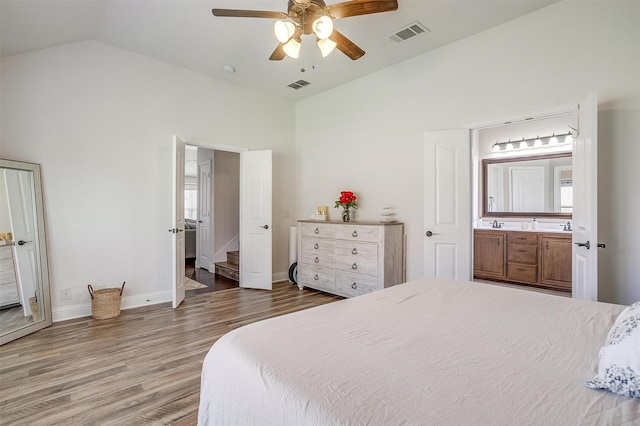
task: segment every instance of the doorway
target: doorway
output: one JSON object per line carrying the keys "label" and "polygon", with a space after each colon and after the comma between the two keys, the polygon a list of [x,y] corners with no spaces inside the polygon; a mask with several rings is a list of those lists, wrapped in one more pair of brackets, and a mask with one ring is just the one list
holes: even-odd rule
{"label": "doorway", "polygon": [[185,180],[184,197],[185,219],[185,284],[186,296],[238,287],[239,266],[237,261],[239,248],[239,179],[240,175],[239,164],[239,153],[213,149],[187,144],[185,148]]}

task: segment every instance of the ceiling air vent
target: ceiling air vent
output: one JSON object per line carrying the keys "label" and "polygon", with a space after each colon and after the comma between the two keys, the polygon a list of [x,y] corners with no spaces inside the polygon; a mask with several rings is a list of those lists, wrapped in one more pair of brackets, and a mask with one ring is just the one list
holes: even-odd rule
{"label": "ceiling air vent", "polygon": [[410,24],[392,34],[388,35],[387,38],[392,41],[396,43],[401,43],[408,40],[420,35],[430,32],[430,30],[420,23],[416,21],[416,22]]}
{"label": "ceiling air vent", "polygon": [[288,85],[288,87],[290,87],[297,90],[309,85],[310,85],[310,83],[304,80],[298,80]]}

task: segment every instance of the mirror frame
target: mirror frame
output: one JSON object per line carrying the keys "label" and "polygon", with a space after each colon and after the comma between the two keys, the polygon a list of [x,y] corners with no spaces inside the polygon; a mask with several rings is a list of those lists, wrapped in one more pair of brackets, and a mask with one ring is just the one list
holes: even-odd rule
{"label": "mirror frame", "polygon": [[0,336],[0,346],[4,344],[52,325],[52,314],[47,252],[47,247],[42,189],[40,166],[39,164],[12,160],[0,159],[0,168],[27,171],[33,172],[34,195],[38,242],[40,283],[43,312],[40,321],[31,323],[22,327],[16,329]]}
{"label": "mirror frame", "polygon": [[489,164],[516,162],[530,160],[536,160],[557,158],[566,157],[572,157],[572,152],[562,152],[558,153],[554,153],[530,156],[524,156],[504,158],[490,158],[482,160],[482,180],[483,184],[482,191],[482,199],[483,217],[542,217],[551,218],[572,219],[572,213],[544,212],[488,212],[487,188],[488,184],[488,176],[487,169]]}

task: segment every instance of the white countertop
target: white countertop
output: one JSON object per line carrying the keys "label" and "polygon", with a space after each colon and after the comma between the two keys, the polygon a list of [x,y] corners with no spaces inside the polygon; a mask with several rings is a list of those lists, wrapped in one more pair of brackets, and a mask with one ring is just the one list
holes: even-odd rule
{"label": "white countertop", "polygon": [[571,234],[573,231],[564,231],[562,228],[563,225],[559,224],[557,229],[553,228],[539,228],[534,230],[532,229],[521,229],[520,227],[510,226],[506,226],[504,225],[500,228],[493,228],[490,223],[486,225],[481,227],[475,226],[474,225],[474,229],[491,230],[511,231],[526,232],[551,233]]}

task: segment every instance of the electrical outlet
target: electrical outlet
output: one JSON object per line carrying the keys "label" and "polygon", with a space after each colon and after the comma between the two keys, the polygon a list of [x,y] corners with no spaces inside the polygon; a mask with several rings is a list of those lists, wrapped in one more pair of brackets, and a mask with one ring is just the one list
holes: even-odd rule
{"label": "electrical outlet", "polygon": [[72,298],[72,291],[70,288],[66,288],[61,290],[61,300],[71,300]]}

